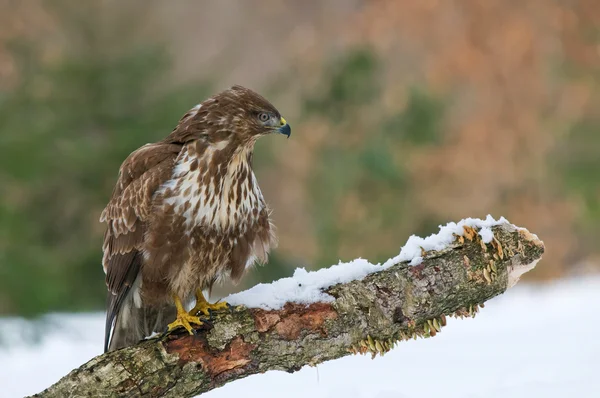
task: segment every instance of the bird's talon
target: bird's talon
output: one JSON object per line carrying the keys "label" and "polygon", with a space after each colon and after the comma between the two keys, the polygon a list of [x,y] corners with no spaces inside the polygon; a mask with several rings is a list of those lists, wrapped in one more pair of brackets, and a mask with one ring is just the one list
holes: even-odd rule
{"label": "bird's talon", "polygon": [[190,335],[195,334],[195,330],[192,326],[193,324],[200,326],[204,324],[197,316],[192,316],[186,312],[179,314],[176,320],[168,325],[168,331],[171,332],[176,329],[181,327],[187,330]]}
{"label": "bird's talon", "polygon": [[180,327],[183,327],[191,335],[195,334],[195,329],[191,326],[194,324],[200,326],[204,323],[196,316],[192,315],[185,311],[182,304],[180,299],[176,296],[174,296],[174,301],[176,306],[177,312],[177,318],[173,322],[168,325],[168,333],[171,332]]}
{"label": "bird's talon", "polygon": [[206,316],[210,316],[212,311],[218,311],[226,309],[230,309],[230,305],[225,302],[219,302],[211,304],[205,299],[201,289],[196,290],[196,303],[193,309],[188,313],[194,316],[200,313]]}
{"label": "bird's talon", "polygon": [[230,309],[227,303],[223,302],[213,304],[209,304],[207,301],[197,303],[195,307],[190,311],[190,314],[196,314],[201,313],[206,316],[210,316],[212,311],[218,311],[226,309]]}

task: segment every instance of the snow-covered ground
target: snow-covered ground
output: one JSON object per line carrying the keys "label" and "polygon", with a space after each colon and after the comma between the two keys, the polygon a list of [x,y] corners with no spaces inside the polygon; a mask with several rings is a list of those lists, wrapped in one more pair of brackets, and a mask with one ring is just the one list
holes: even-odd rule
{"label": "snow-covered ground", "polygon": [[[240,380],[208,393],[202,397],[217,398],[245,396],[278,397],[343,397],[347,398],[470,397],[600,397],[600,340],[596,331],[600,328],[600,276],[586,279],[564,281],[542,286],[520,285],[488,303],[476,318],[461,320],[449,319],[448,326],[435,338],[401,343],[396,349],[382,357],[352,356],[320,365],[316,368],[307,367],[296,373],[271,372]],[[52,315],[34,323],[17,319],[0,319],[0,397],[18,397],[40,391],[76,367],[102,351],[104,322],[103,313],[79,315]],[[45,331],[39,338],[35,330]]]}

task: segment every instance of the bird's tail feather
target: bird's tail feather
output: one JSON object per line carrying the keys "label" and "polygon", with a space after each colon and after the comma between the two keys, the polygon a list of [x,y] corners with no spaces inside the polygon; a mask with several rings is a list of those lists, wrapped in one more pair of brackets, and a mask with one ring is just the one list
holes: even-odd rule
{"label": "bird's tail feather", "polygon": [[125,298],[122,303],[115,318],[110,340],[107,347],[109,351],[133,345],[155,332],[160,333],[165,331],[169,322],[175,319],[176,313],[176,308],[172,305],[165,305],[161,307],[146,307],[140,304],[139,300],[135,300],[136,286],[134,285]]}

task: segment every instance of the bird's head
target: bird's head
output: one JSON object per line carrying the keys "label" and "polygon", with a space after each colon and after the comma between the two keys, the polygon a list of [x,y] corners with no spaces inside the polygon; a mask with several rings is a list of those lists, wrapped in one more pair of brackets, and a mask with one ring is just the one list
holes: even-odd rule
{"label": "bird's head", "polygon": [[251,90],[238,85],[232,87],[209,98],[191,110],[180,120],[179,124],[172,134],[184,137],[188,140],[197,139],[201,136],[208,138],[212,141],[229,140],[233,138],[245,143],[254,143],[257,138],[272,133],[279,133],[289,137],[291,133],[290,126],[273,105],[263,97]]}

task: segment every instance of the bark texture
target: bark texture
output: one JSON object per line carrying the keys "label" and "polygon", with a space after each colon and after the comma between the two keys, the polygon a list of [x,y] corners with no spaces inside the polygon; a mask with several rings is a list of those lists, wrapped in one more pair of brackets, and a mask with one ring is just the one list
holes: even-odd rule
{"label": "bark texture", "polygon": [[325,291],[335,298],[333,302],[302,305],[288,302],[283,309],[270,311],[241,307],[213,314],[211,325],[192,336],[183,334],[163,336],[141,342],[137,345],[98,356],[67,375],[36,397],[189,397],[208,391],[240,378],[270,370],[296,371],[305,365],[312,365],[351,354],[384,354],[400,341],[412,338],[435,336],[445,325],[447,316],[474,316],[485,301],[502,293],[517,282],[520,275],[534,267],[544,251],[543,243],[533,234],[509,224],[493,227],[495,239],[486,245],[474,229],[466,227],[464,236],[457,236],[455,242],[443,251],[423,252],[424,261],[418,266],[399,263],[383,271],[371,274],[363,279],[332,286]]}

